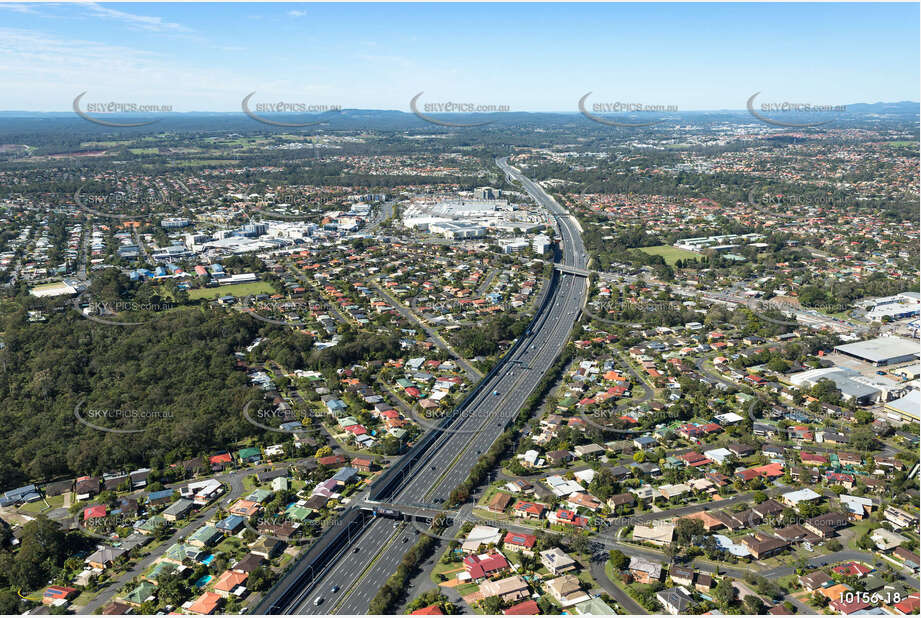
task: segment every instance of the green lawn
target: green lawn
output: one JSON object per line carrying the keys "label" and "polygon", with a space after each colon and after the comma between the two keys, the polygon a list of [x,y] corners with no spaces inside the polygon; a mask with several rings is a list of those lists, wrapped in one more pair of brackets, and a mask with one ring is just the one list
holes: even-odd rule
{"label": "green lawn", "polygon": [[675,247],[667,245],[661,245],[657,246],[645,247],[638,249],[649,255],[659,255],[663,257],[668,265],[672,266],[680,259],[687,259],[701,257],[702,254],[696,252],[679,249]]}
{"label": "green lawn", "polygon": [[213,299],[227,295],[232,295],[236,297],[242,297],[259,294],[274,294],[275,290],[270,283],[263,281],[255,281],[257,282],[243,283],[217,287],[213,288],[201,288],[188,290],[189,298],[193,300],[198,299]]}

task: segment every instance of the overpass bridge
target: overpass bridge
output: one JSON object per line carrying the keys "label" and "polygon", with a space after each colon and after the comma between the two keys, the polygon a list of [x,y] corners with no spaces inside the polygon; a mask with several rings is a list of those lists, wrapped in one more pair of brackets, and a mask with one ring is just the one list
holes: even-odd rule
{"label": "overpass bridge", "polygon": [[438,504],[416,503],[407,503],[366,501],[356,506],[361,509],[372,513],[377,516],[381,516],[404,519],[419,518],[430,520],[440,516],[452,519],[458,516],[458,512],[447,510]]}
{"label": "overpass bridge", "polygon": [[593,271],[588,270],[583,268],[579,268],[574,266],[570,266],[559,263],[554,263],[554,268],[559,271],[563,273],[571,274],[586,277],[588,277]]}

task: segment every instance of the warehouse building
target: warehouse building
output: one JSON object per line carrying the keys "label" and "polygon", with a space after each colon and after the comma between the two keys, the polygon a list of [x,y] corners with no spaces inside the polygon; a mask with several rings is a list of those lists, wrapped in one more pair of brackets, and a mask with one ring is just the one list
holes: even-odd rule
{"label": "warehouse building", "polygon": [[920,359],[918,343],[899,337],[879,337],[874,339],[837,346],[835,350],[840,353],[877,366],[884,366]]}

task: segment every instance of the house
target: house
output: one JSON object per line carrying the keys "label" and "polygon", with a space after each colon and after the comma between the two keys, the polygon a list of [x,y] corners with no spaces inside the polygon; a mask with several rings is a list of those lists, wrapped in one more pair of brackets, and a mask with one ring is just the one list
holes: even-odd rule
{"label": "house", "polygon": [[902,561],[904,565],[912,570],[917,572],[921,563],[921,559],[917,553],[902,547],[897,547],[892,552],[892,556]]}
{"label": "house", "polygon": [[690,586],[693,584],[695,573],[693,569],[682,565],[672,564],[668,570],[668,574],[673,583],[680,586]]}
{"label": "house", "polygon": [[212,592],[205,592],[192,603],[189,607],[185,608],[189,613],[200,615],[210,615],[215,613],[223,601],[223,597],[216,593]]}
{"label": "house", "polygon": [[577,515],[574,511],[565,509],[558,509],[549,513],[548,520],[553,524],[565,524],[580,527],[585,527],[588,522],[585,518]]}
{"label": "house", "polygon": [[899,529],[916,525],[919,519],[902,510],[890,505],[883,512],[884,517],[894,528]]}
{"label": "house", "polygon": [[660,591],[656,593],[656,599],[660,602],[667,612],[673,615],[684,614],[689,607],[693,604],[693,600],[689,592],[683,587],[679,586]]}
{"label": "house", "polygon": [[741,542],[757,560],[763,559],[780,553],[789,547],[789,542],[776,537],[770,536],[761,532],[741,538]]}
{"label": "house", "polygon": [[182,565],[186,560],[190,560],[197,562],[206,557],[207,553],[200,548],[187,544],[179,542],[172,545],[166,550],[161,561],[170,562],[176,565]]}
{"label": "house", "polygon": [[708,574],[704,573],[697,573],[695,583],[695,588],[699,591],[705,593],[709,593],[714,584],[712,576]]}
{"label": "house", "polygon": [[658,441],[650,436],[641,436],[634,439],[633,442],[634,447],[640,450],[648,450],[656,448],[658,445]]}
{"label": "house", "polygon": [[470,580],[475,581],[492,576],[508,568],[509,565],[505,557],[500,553],[495,553],[478,555],[474,554],[469,555],[464,558],[463,562],[465,570]]}
{"label": "house", "polygon": [[645,584],[661,580],[662,570],[662,565],[656,562],[651,561],[641,557],[633,556],[630,560],[628,570],[637,582]]}
{"label": "house", "polygon": [[881,551],[887,551],[896,547],[909,540],[902,535],[883,528],[878,528],[870,533],[870,537],[876,545],[877,549]]}
{"label": "house", "polygon": [[855,520],[861,520],[865,517],[869,516],[872,511],[874,504],[871,499],[858,496],[854,496],[846,494],[840,494],[839,499],[841,505],[847,512],[850,517]]}
{"label": "house", "polygon": [[536,542],[536,536],[534,535],[514,532],[510,531],[506,535],[503,540],[503,547],[513,549],[529,556],[533,554],[532,549]]}
{"label": "house", "polygon": [[636,502],[636,498],[634,494],[627,492],[619,494],[616,494],[610,497],[607,502],[608,507],[613,511],[615,511],[621,507],[633,507]]}
{"label": "house", "polygon": [[265,562],[264,558],[251,553],[249,553],[238,561],[233,567],[233,570],[242,573],[250,573],[264,564]]}
{"label": "house", "polygon": [[116,601],[112,601],[102,608],[102,615],[127,615],[131,613],[132,607],[128,604]]}
{"label": "house", "polygon": [[47,587],[43,593],[42,602],[45,605],[59,605],[61,601],[68,601],[79,595],[80,591],[75,588],[63,586],[52,585]]}
{"label": "house", "polygon": [[123,600],[133,607],[139,607],[146,601],[154,598],[156,590],[156,586],[148,581],[141,581],[138,585],[125,595]]}
{"label": "house", "polygon": [[755,451],[754,447],[740,443],[731,443],[726,446],[727,450],[740,459],[753,455]]}
{"label": "house", "polygon": [[191,500],[181,498],[173,503],[162,512],[163,518],[170,522],[174,522],[187,516],[193,509],[195,505]]}
{"label": "house", "polygon": [[564,609],[571,606],[591,598],[581,589],[581,584],[578,578],[570,573],[545,582],[545,587],[553,599]]}
{"label": "house", "polygon": [[674,524],[659,521],[655,521],[649,526],[636,524],[633,531],[633,540],[638,541],[647,542],[655,545],[662,546],[666,545],[672,542],[675,526]]}
{"label": "house", "polygon": [[462,550],[466,553],[476,552],[481,545],[494,545],[499,543],[502,537],[499,529],[495,527],[485,525],[477,524],[470,531],[462,544]]}
{"label": "house", "polygon": [[899,614],[906,615],[915,615],[919,613],[919,609],[921,609],[921,595],[915,593],[908,596],[908,597],[892,606]]}
{"label": "house", "polygon": [[261,507],[259,503],[251,500],[241,499],[232,505],[228,512],[235,515],[239,515],[243,517],[250,517],[256,514],[260,511]]}
{"label": "house", "polygon": [[763,519],[767,519],[782,514],[784,507],[776,501],[772,499],[766,501],[752,507],[752,511],[756,513]]}
{"label": "house", "polygon": [[166,490],[150,492],[147,495],[145,503],[148,507],[165,505],[171,502],[175,491],[171,489],[166,489]]}
{"label": "house", "polygon": [[541,519],[546,508],[543,504],[526,501],[518,501],[515,505],[514,510],[514,514],[518,517],[537,520]]}
{"label": "house", "polygon": [[245,526],[245,520],[242,516],[236,515],[230,515],[216,524],[215,527],[227,536],[235,534]]}
{"label": "house", "polygon": [[77,500],[89,500],[100,492],[101,483],[99,479],[93,477],[86,476],[77,478],[74,488]]}
{"label": "house", "polygon": [[441,609],[438,604],[434,604],[412,611],[410,615],[444,615]]}
{"label": "house", "polygon": [[554,575],[558,575],[570,571],[575,570],[577,563],[563,551],[557,547],[553,547],[540,553],[540,559],[542,564]]}
{"label": "house", "polygon": [[826,572],[819,570],[817,570],[799,577],[798,580],[801,586],[806,590],[811,592],[834,585],[834,581]]}
{"label": "house", "polygon": [[502,602],[512,603],[528,597],[530,593],[527,583],[521,576],[514,575],[509,577],[495,581],[491,580],[486,581],[481,584],[479,590],[484,598],[495,596],[499,598]]}
{"label": "house", "polygon": [[578,457],[582,458],[599,456],[605,454],[605,448],[597,444],[589,444],[585,445],[579,445],[574,447],[574,451]]}
{"label": "house", "polygon": [[485,509],[493,513],[502,514],[507,509],[512,500],[512,496],[501,492],[496,492],[487,503]]}
{"label": "house", "polygon": [[102,569],[106,569],[115,564],[127,553],[127,549],[102,546],[84,560],[91,568]]}
{"label": "house", "polygon": [[869,574],[873,571],[873,568],[859,562],[851,561],[839,565],[832,568],[832,570],[840,575],[861,578]]}
{"label": "house", "polygon": [[798,506],[802,502],[811,502],[823,499],[822,495],[808,488],[802,489],[786,493],[781,495],[781,501],[789,506],[794,507]]}
{"label": "house", "polygon": [[188,544],[198,547],[209,547],[215,545],[223,539],[223,533],[214,526],[209,525],[205,525],[194,532],[188,539]]}
{"label": "house", "polygon": [[846,596],[830,601],[829,608],[841,615],[850,615],[867,609],[871,607],[870,603],[863,601],[861,595],[855,595],[852,599]]}
{"label": "house", "polygon": [[279,539],[264,536],[260,536],[260,538],[250,545],[250,553],[268,560],[275,556],[284,549],[285,543]]}
{"label": "house", "polygon": [[323,466],[328,468],[339,467],[345,465],[346,461],[345,457],[341,455],[328,455],[330,456],[321,457],[316,459],[318,465]]}
{"label": "house", "polygon": [[567,505],[574,510],[580,508],[584,508],[593,512],[600,508],[602,504],[599,500],[590,494],[582,492],[576,492],[569,495],[567,499]]}
{"label": "house", "polygon": [[223,598],[227,598],[232,594],[237,595],[238,588],[242,586],[249,577],[249,573],[242,573],[231,570],[225,570],[218,578],[214,586],[214,591]]}
{"label": "house", "polygon": [[829,512],[807,520],[802,524],[805,528],[822,538],[827,539],[835,536],[838,529],[848,526],[850,522],[849,518],[846,514],[842,513]]}
{"label": "house", "polygon": [[537,602],[530,598],[529,600],[523,601],[512,606],[502,612],[505,615],[539,615],[540,611]]}

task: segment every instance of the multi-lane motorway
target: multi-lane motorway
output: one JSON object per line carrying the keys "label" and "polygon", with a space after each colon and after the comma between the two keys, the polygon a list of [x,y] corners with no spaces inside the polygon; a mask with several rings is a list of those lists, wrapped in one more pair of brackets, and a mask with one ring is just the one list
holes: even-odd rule
{"label": "multi-lane motorway", "polygon": [[[425,457],[407,473],[401,486],[392,493],[390,500],[395,503],[440,503],[446,500],[453,489],[463,481],[477,460],[499,436],[561,352],[583,303],[587,285],[586,278],[570,274],[558,274],[559,282],[530,332],[497,372],[464,409],[460,417],[442,432]],[[308,584],[285,609],[284,613],[313,614],[361,614],[367,612],[371,599],[396,569],[405,553],[418,538],[419,532],[411,525],[377,517],[321,573],[309,575]],[[585,251],[575,221],[541,188],[509,165],[504,158],[496,162],[504,172],[519,182],[530,195],[557,219],[560,235],[563,265],[585,268]]]}

